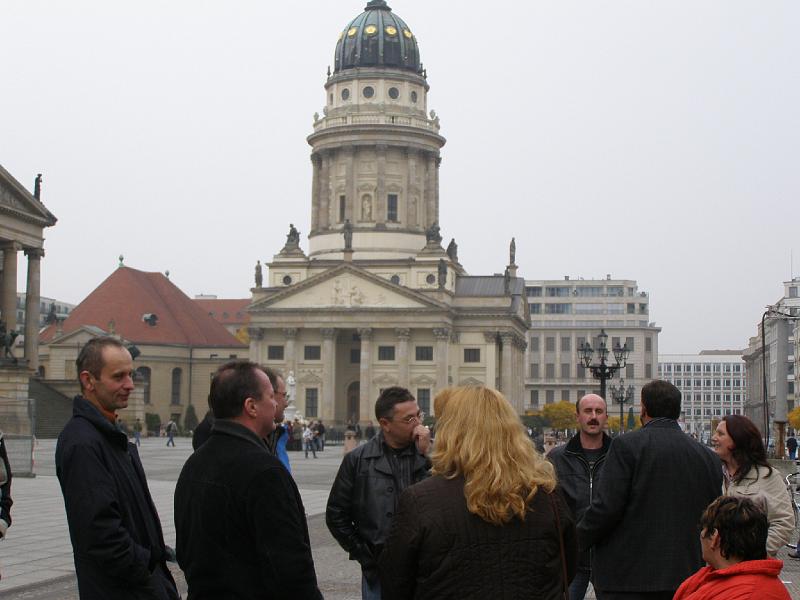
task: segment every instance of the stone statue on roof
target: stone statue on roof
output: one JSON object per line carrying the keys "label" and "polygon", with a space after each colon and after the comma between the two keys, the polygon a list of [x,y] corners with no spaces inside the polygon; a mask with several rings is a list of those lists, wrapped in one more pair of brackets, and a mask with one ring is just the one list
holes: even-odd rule
{"label": "stone statue on roof", "polygon": [[440,228],[438,222],[434,222],[425,232],[427,242],[430,244],[440,244],[442,240],[442,237],[440,233]]}
{"label": "stone statue on roof", "polygon": [[353,227],[349,219],[346,219],[343,227],[344,245],[345,250],[352,250]]}
{"label": "stone statue on roof", "polygon": [[515,239],[513,236],[512,239],[510,243],[509,252],[509,258],[510,256],[509,264],[511,265],[515,265],[516,248]]}
{"label": "stone statue on roof", "polygon": [[40,200],[41,196],[42,175],[40,172],[35,179],[34,190],[34,197],[38,200]]}
{"label": "stone statue on roof", "polygon": [[444,288],[446,284],[447,278],[447,265],[444,259],[440,258],[438,262],[437,271],[438,269],[438,284],[440,288]]}
{"label": "stone statue on roof", "polygon": [[458,246],[453,237],[447,247],[446,252],[449,257],[453,262],[458,263]]}
{"label": "stone statue on roof", "polygon": [[255,268],[255,283],[257,288],[261,288],[263,283],[263,278],[262,267],[259,259]]}
{"label": "stone statue on roof", "polygon": [[299,246],[300,234],[293,224],[290,223],[290,227],[289,232],[287,235],[286,248],[295,248]]}

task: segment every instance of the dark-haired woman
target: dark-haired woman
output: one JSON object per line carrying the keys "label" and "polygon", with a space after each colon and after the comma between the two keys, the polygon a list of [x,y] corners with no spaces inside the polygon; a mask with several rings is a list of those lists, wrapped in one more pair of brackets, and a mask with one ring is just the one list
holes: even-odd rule
{"label": "dark-haired woman", "polygon": [[789,542],[795,523],[790,501],[781,475],[769,465],[759,430],[749,418],[739,415],[724,416],[711,439],[712,443],[723,464],[724,477],[723,482],[723,495],[748,497],[766,510],[769,526],[767,542],[767,553],[773,557],[781,547]]}

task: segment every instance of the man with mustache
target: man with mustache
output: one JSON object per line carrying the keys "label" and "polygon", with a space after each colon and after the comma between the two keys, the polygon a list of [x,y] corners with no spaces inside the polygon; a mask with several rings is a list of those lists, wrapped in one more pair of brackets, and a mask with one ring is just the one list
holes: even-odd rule
{"label": "man with mustache", "polygon": [[[604,432],[608,419],[606,402],[601,396],[592,393],[583,396],[576,404],[576,415],[579,431],[567,444],[553,449],[547,456],[555,467],[562,490],[577,522],[590,505],[593,487],[599,479],[607,450],[612,440]],[[569,600],[583,600],[591,575],[590,551],[586,550],[580,553],[577,571],[569,590]]]}

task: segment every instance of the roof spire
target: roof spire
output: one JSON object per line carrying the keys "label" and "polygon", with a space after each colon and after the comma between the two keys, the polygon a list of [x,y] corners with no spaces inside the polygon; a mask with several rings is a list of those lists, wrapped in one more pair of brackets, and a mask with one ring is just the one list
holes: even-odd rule
{"label": "roof spire", "polygon": [[124,263],[124,257],[121,253],[118,258],[119,260],[119,262],[118,267],[122,267],[124,266],[123,261]]}
{"label": "roof spire", "polygon": [[385,0],[369,0],[365,8],[365,10],[385,9],[391,11],[391,8],[387,4]]}

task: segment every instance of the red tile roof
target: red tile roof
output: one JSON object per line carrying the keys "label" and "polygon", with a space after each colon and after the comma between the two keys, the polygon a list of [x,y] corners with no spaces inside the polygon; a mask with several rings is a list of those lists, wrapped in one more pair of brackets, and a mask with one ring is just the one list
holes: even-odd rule
{"label": "red tile roof", "polygon": [[[218,322],[209,316],[207,311],[187,296],[162,273],[150,273],[123,266],[118,268],[73,310],[63,324],[64,334],[69,333],[87,325],[92,325],[108,331],[110,321],[114,321],[115,332],[130,342],[145,344],[176,344],[181,345],[239,347],[244,346]],[[49,342],[55,336],[56,328],[52,323],[40,333],[40,341]],[[143,320],[144,314],[154,314],[158,319],[153,327]]]}
{"label": "red tile roof", "polygon": [[234,325],[249,323],[249,315],[247,312],[247,307],[251,302],[250,298],[240,299],[195,298],[193,301],[200,305],[203,310],[212,318],[224,325]]}

